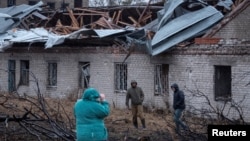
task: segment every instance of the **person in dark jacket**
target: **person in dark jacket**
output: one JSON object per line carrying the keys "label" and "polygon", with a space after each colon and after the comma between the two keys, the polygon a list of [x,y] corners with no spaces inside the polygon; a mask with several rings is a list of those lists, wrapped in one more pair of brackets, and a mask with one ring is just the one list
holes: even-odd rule
{"label": "person in dark jacket", "polygon": [[173,97],[173,101],[174,117],[174,121],[176,125],[176,132],[179,133],[179,126],[180,126],[184,129],[188,128],[187,127],[180,118],[181,118],[183,112],[185,108],[185,97],[184,92],[179,89],[179,86],[175,83],[171,85],[171,88],[174,93]]}
{"label": "person in dark jacket", "polygon": [[144,94],[143,90],[139,87],[137,86],[137,82],[134,80],[132,80],[131,83],[131,87],[127,90],[126,97],[126,105],[129,110],[129,99],[131,99],[132,116],[134,117],[132,117],[133,125],[137,128],[138,128],[137,115],[140,118],[142,126],[145,130],[146,127],[145,120],[143,113],[143,108],[142,104],[144,99]]}
{"label": "person in dark jacket", "polygon": [[87,88],[84,92],[82,98],[77,101],[74,106],[74,114],[76,121],[76,131],[77,141],[106,141],[108,138],[108,133],[104,123],[104,118],[108,116],[110,113],[109,103],[105,100],[105,96],[104,94],[100,94],[95,88]]}

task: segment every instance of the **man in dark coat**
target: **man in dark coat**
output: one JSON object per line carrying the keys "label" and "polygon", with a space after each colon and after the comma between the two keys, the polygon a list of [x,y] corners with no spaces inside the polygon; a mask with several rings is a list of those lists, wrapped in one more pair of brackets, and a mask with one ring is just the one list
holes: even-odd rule
{"label": "man in dark coat", "polygon": [[187,127],[182,121],[181,119],[180,119],[185,108],[185,96],[183,91],[179,90],[179,86],[175,83],[171,85],[171,88],[174,93],[173,100],[174,117],[174,121],[176,125],[176,132],[179,133],[179,126],[180,126],[184,129],[188,128]]}
{"label": "man in dark coat", "polygon": [[142,104],[144,99],[144,94],[143,90],[139,87],[137,86],[137,82],[134,80],[132,80],[131,83],[131,87],[127,90],[126,99],[126,105],[128,108],[129,110],[129,99],[131,99],[131,104],[133,120],[133,125],[137,128],[138,128],[137,115],[140,118],[143,128],[146,128],[144,115],[143,114],[143,108]]}

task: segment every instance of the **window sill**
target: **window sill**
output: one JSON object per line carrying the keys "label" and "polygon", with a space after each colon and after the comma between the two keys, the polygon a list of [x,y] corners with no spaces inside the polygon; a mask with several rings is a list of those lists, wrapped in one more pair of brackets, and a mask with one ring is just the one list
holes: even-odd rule
{"label": "window sill", "polygon": [[57,86],[47,86],[47,90],[56,90],[57,88]]}

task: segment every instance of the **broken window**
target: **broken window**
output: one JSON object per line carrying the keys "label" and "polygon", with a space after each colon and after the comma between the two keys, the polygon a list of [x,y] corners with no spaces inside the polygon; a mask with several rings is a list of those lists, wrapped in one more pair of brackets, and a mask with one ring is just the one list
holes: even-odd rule
{"label": "broken window", "polygon": [[53,2],[47,2],[47,6],[48,5],[50,9],[55,9],[55,3]]}
{"label": "broken window", "polygon": [[74,7],[82,7],[82,0],[74,0]]}
{"label": "broken window", "polygon": [[10,7],[16,5],[16,0],[7,0],[7,6]]}
{"label": "broken window", "polygon": [[90,75],[90,62],[80,62],[79,64],[80,74],[79,87],[82,88],[87,88],[89,87]]}
{"label": "broken window", "polygon": [[61,5],[61,10],[66,10],[67,7],[69,7],[69,3],[67,3],[63,2]]}
{"label": "broken window", "polygon": [[57,84],[57,63],[53,62],[49,62],[48,65],[48,86],[56,86]]}
{"label": "broken window", "polygon": [[231,66],[215,66],[215,76],[214,74],[215,78],[214,77],[215,84],[214,88],[215,90],[215,100],[230,100],[231,98]]}
{"label": "broken window", "polygon": [[21,60],[20,63],[20,85],[29,85],[29,61],[27,60]]}
{"label": "broken window", "polygon": [[156,65],[155,66],[154,84],[154,94],[157,95],[163,95],[167,94],[168,90],[168,78],[169,68],[168,64],[158,64]]}
{"label": "broken window", "polygon": [[16,90],[16,80],[15,82],[16,75],[15,77],[16,64],[15,60],[9,60],[8,63],[8,88],[9,92],[12,92]]}
{"label": "broken window", "polygon": [[28,5],[34,5],[38,2],[36,1],[34,1],[30,0],[29,2],[28,0]]}
{"label": "broken window", "polygon": [[120,92],[121,91],[127,90],[127,64],[121,63],[115,63],[115,82],[114,80],[115,84],[115,90]]}

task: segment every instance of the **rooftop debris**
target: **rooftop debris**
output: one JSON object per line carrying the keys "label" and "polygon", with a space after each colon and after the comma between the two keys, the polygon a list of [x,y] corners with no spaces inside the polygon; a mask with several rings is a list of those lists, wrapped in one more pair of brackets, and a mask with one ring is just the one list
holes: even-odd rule
{"label": "rooftop debris", "polygon": [[[154,56],[159,54],[167,50],[177,44],[182,42],[186,40],[205,33],[207,29],[208,29],[222,19],[223,17],[222,13],[220,12],[212,6],[210,6],[200,2],[200,3],[195,2],[197,6],[195,7],[198,7],[194,10],[184,7],[183,4],[187,1],[183,0],[170,0],[165,4],[165,8],[158,13],[163,15],[160,17],[158,25],[158,30],[152,40],[151,45],[152,50],[151,54]],[[188,3],[188,7],[193,3]]]}
{"label": "rooftop debris", "polygon": [[[204,34],[225,16],[222,14],[228,13],[232,10],[237,9],[237,6],[244,2],[250,0],[237,0],[233,2],[229,0],[222,1],[218,0],[217,4],[205,2],[201,0],[193,0],[189,1],[183,0],[168,0],[164,3],[156,4],[151,4],[149,0],[148,5],[136,6],[97,7],[93,8],[89,7],[66,9],[66,11],[49,11],[43,3],[42,1],[32,6],[23,4],[18,6],[4,8],[0,8],[0,21],[2,26],[0,28],[0,52],[12,46],[15,43],[26,42],[30,44],[37,42],[41,42],[45,43],[45,48],[49,48],[63,43],[67,40],[74,40],[103,39],[112,38],[111,43],[128,49],[130,45],[135,46],[141,45],[147,50],[150,55],[157,55],[180,43],[200,36]],[[86,44],[87,47],[92,44]]]}

